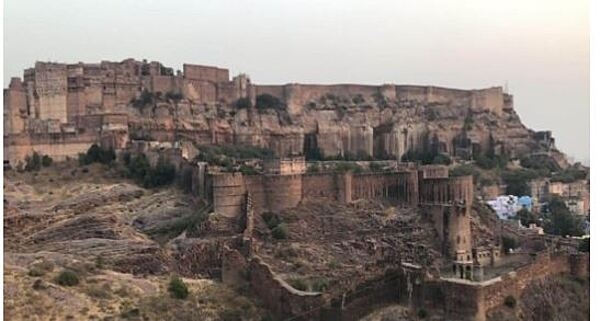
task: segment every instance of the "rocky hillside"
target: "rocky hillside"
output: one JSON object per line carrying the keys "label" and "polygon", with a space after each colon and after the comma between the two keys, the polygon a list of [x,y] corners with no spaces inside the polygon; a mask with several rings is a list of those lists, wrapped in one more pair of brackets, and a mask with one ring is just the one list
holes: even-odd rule
{"label": "rocky hillside", "polygon": [[518,156],[535,152],[550,151],[563,166],[566,158],[553,148],[552,137],[537,134],[524,126],[513,109],[492,112],[487,110],[475,111],[466,105],[454,102],[440,103],[427,103],[415,100],[388,99],[379,95],[365,96],[349,92],[342,95],[327,94],[317,99],[308,99],[297,102],[301,107],[299,112],[292,112],[285,102],[267,94],[257,97],[255,106],[247,102],[197,104],[185,99],[176,101],[152,95],[141,104],[128,106],[131,138],[153,138],[159,140],[179,138],[192,140],[199,144],[220,143],[232,143],[247,144],[270,148],[280,155],[301,154],[316,158],[343,156],[353,158],[399,158],[411,151],[415,153],[448,154],[452,156],[467,158],[479,153],[492,153]]}
{"label": "rocky hillside", "polygon": [[[206,270],[198,269],[194,264],[198,258],[207,256],[202,245],[207,239],[186,238],[184,229],[179,228],[181,220],[187,220],[191,212],[198,209],[191,201],[190,197],[174,187],[157,190],[144,189],[121,177],[119,169],[97,164],[80,167],[71,162],[54,164],[37,172],[6,172],[4,182],[4,317],[11,320],[241,320],[259,320],[266,313],[241,292],[211,280]],[[168,288],[171,273],[181,275],[189,290],[189,297],[184,300],[173,298]],[[78,279],[74,284],[62,279],[66,270]]]}
{"label": "rocky hillside", "polygon": [[558,277],[545,280],[537,281],[527,287],[520,298],[517,299],[514,306],[504,306],[489,312],[488,313],[488,320],[493,321],[505,321],[512,320],[535,321],[584,320],[589,320],[590,316],[590,294],[589,279],[584,280],[580,279],[573,279],[570,277]]}

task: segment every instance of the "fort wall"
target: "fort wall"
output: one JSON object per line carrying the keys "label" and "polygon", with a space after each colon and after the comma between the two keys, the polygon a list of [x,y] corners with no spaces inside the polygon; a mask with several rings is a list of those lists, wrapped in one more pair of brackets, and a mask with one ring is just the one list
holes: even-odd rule
{"label": "fort wall", "polygon": [[470,220],[470,215],[471,205],[473,201],[473,184],[471,176],[457,177],[442,177],[448,175],[444,170],[433,166],[428,167],[424,167],[419,170],[419,203],[433,222],[435,228],[442,244],[442,252],[456,260],[462,262],[472,262],[474,258],[471,257],[472,244]]}
{"label": "fort wall", "polygon": [[242,173],[237,172],[235,173],[223,173],[212,175],[213,201],[214,211],[228,218],[236,218],[241,214],[245,199],[246,191],[244,183],[244,178]]}
{"label": "fort wall", "polygon": [[[564,274],[575,276],[589,275],[589,254],[579,254],[569,255],[563,252],[551,253],[545,252],[539,254],[534,261],[517,268],[513,271],[491,280],[482,282],[474,282],[459,280],[442,280],[440,287],[443,291],[443,306],[447,320],[463,320],[486,321],[486,311],[502,305],[507,296],[519,298],[526,287],[534,281],[544,279],[555,275]],[[436,281],[426,286],[435,286]]]}
{"label": "fort wall", "polygon": [[[71,64],[36,62],[35,67],[25,70],[22,90],[9,90],[5,95],[5,101],[10,107],[5,110],[8,133],[20,133],[29,130],[22,119],[56,120],[61,124],[76,122],[82,115],[117,112],[145,90],[164,93],[175,92],[197,104],[214,103],[229,104],[240,98],[248,97],[254,102],[256,95],[267,93],[276,97],[286,103],[291,117],[300,115],[308,102],[315,102],[332,95],[349,101],[361,95],[364,99],[394,99],[467,106],[477,111],[489,110],[495,112],[512,108],[512,96],[503,93],[500,87],[477,90],[462,90],[428,86],[410,86],[386,84],[380,86],[351,84],[313,85],[309,84],[253,85],[245,74],[229,79],[229,70],[218,67],[184,64],[183,74],[173,75],[173,71],[159,63],[127,59],[120,62],[103,61],[95,64],[79,63]],[[304,127],[282,135],[270,133],[247,137],[248,133],[232,134],[230,129],[214,130],[211,137],[213,143],[256,141],[262,146],[271,148],[281,156],[301,154],[304,150],[304,131],[314,133],[315,143],[326,157],[347,153],[385,154],[400,157],[407,149],[420,150],[427,139],[425,126],[408,130],[399,126],[383,131],[359,124],[327,127],[326,123],[311,122]],[[151,132],[156,137],[172,138],[172,134],[156,131]],[[251,108],[250,125],[256,119]]]}
{"label": "fort wall", "polygon": [[292,174],[303,174],[306,170],[306,162],[304,157],[295,157],[293,158],[278,158],[264,161],[263,168],[266,173],[273,174],[279,174],[283,175]]}
{"label": "fort wall", "polygon": [[5,141],[4,149],[5,153],[4,159],[9,161],[13,166],[23,162],[26,157],[31,155],[35,152],[41,155],[48,155],[55,161],[64,161],[69,157],[76,158],[79,153],[85,153],[93,143],[98,141],[97,136],[89,136],[85,137],[75,136],[60,136],[56,138],[48,138],[12,137]]}
{"label": "fort wall", "polygon": [[302,180],[302,194],[303,198],[317,199],[336,200],[338,196],[338,189],[340,188],[337,181],[336,176],[329,173],[312,173],[303,175]]}
{"label": "fort wall", "polygon": [[448,166],[442,165],[423,165],[419,167],[419,178],[420,180],[424,179],[439,178],[448,178],[449,174]]}
{"label": "fort wall", "polygon": [[170,92],[176,93],[180,91],[179,86],[177,86],[181,84],[182,79],[175,76],[163,75],[157,75],[151,77],[151,92],[160,92],[164,95]]}
{"label": "fort wall", "polygon": [[277,318],[287,318],[292,317],[296,320],[349,321],[356,321],[378,308],[387,304],[400,302],[411,307],[419,305],[422,300],[424,275],[422,270],[415,270],[398,268],[378,277],[370,279],[341,281],[342,283],[355,284],[343,293],[333,294],[327,292],[327,298],[319,292],[300,291],[292,287],[272,271],[270,267],[257,256],[253,256],[246,264],[240,255],[232,254],[230,250],[222,259],[230,261],[222,264],[228,268],[222,275],[229,281],[238,279],[242,269],[246,268],[251,291],[258,297]]}
{"label": "fort wall", "polygon": [[319,320],[320,307],[323,303],[321,293],[317,292],[310,292],[297,290],[272,272],[269,266],[258,257],[253,257],[248,264],[248,272],[251,291],[259,298],[276,317],[281,318],[292,316],[297,316],[296,320]]}
{"label": "fort wall", "polygon": [[253,85],[255,89],[256,96],[267,94],[277,98],[281,101],[285,101],[286,99],[286,89],[284,85]]}
{"label": "fort wall", "polygon": [[229,71],[226,69],[211,66],[207,66],[190,64],[183,64],[183,74],[186,79],[195,80],[207,81],[215,83],[224,82],[229,82]]}
{"label": "fort wall", "polygon": [[35,89],[39,102],[39,119],[53,119],[58,120],[63,123],[67,123],[67,71],[66,64],[36,62],[35,67]]}
{"label": "fort wall", "polygon": [[212,199],[215,211],[227,217],[239,217],[243,212],[244,198],[247,192],[251,196],[254,202],[253,206],[257,213],[268,211],[276,212],[295,207],[305,198],[318,198],[348,202],[358,199],[386,199],[410,206],[416,206],[418,198],[418,182],[416,170],[406,172],[372,173],[353,174],[349,173],[327,173],[305,174],[300,173],[283,175],[276,174],[246,175],[239,173],[222,173],[210,175],[208,179],[204,177],[202,186],[206,189],[208,185],[212,186],[212,195],[201,186],[197,188],[203,192],[205,198]]}
{"label": "fort wall", "polygon": [[417,198],[418,182],[416,172],[371,173],[354,174],[352,177],[352,200],[359,199],[388,199],[398,201],[404,204],[413,206],[417,206]]}
{"label": "fort wall", "polygon": [[278,212],[288,208],[296,207],[302,199],[302,174],[294,174],[292,175],[249,175],[244,177],[247,191],[252,195],[255,210],[259,213],[265,211]]}
{"label": "fort wall", "polygon": [[10,134],[15,134],[23,132],[25,127],[25,121],[28,115],[27,100],[27,96],[22,83],[19,78],[12,78],[8,89],[5,89],[3,93],[4,103],[4,132]]}
{"label": "fort wall", "polygon": [[434,178],[422,179],[419,183],[419,203],[424,204],[460,204],[466,206],[470,206],[473,201],[473,187],[472,176],[461,176],[463,177],[441,178]]}

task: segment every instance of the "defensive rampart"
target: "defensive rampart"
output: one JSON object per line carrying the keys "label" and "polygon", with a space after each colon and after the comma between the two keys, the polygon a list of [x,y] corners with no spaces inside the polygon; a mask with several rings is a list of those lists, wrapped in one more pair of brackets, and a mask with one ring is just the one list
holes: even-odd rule
{"label": "defensive rampart", "polygon": [[513,271],[491,280],[480,282],[473,282],[464,280],[444,279],[433,282],[430,286],[434,287],[440,281],[444,299],[441,303],[447,320],[464,320],[485,321],[487,311],[503,304],[506,297],[511,296],[519,298],[526,287],[533,282],[557,275],[566,274],[577,277],[589,276],[589,254],[567,254],[563,252],[551,253],[545,252],[539,254],[534,261],[517,268]]}
{"label": "defensive rampart", "polygon": [[501,87],[495,87],[473,90],[466,90],[427,86],[395,85],[384,85],[380,86],[374,85],[344,84],[323,85],[307,84],[287,84],[285,85],[255,85],[256,95],[269,94],[287,103],[290,113],[294,114],[300,111],[302,107],[310,102],[315,102],[327,97],[339,97],[350,101],[354,98],[373,98],[377,99],[384,98],[392,100],[401,100],[416,101],[423,104],[447,104],[466,107],[476,111],[488,111],[500,113],[505,109],[512,109],[512,96],[504,94]]}
{"label": "defensive rampart", "polygon": [[12,165],[17,166],[24,161],[25,157],[33,155],[35,151],[40,155],[47,155],[56,161],[62,161],[69,157],[75,158],[80,153],[85,153],[93,143],[98,142],[100,137],[96,135],[86,135],[51,134],[47,135],[12,135],[4,138],[4,150],[5,154],[4,158],[9,161]]}
{"label": "defensive rampart", "polygon": [[321,198],[331,200],[337,200],[345,203],[358,199],[385,199],[409,206],[416,206],[418,198],[418,182],[416,171],[390,172],[356,174],[346,173],[290,174],[277,174],[243,175],[239,173],[222,173],[206,175],[199,178],[202,182],[198,188],[198,196],[212,200],[215,211],[230,218],[237,217],[243,214],[244,198],[246,194],[250,194],[254,202],[254,209],[259,213],[267,211],[276,212],[289,208],[295,207],[305,198]]}

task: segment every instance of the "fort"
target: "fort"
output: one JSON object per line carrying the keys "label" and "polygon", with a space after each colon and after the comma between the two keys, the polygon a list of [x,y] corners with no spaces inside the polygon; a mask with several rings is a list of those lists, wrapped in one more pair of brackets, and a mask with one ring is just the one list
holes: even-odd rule
{"label": "fort", "polygon": [[[394,172],[361,174],[351,173],[325,173],[313,174],[297,171],[281,172],[277,174],[243,175],[239,173],[205,173],[200,179],[206,187],[212,185],[212,193],[205,190],[204,197],[215,203],[215,211],[230,217],[243,217],[252,222],[252,216],[266,212],[281,213],[284,209],[297,206],[305,199],[323,198],[332,201],[348,203],[361,199],[385,199],[398,205],[421,209],[432,222],[440,240],[441,252],[452,261],[452,273],[435,276],[428,267],[405,261],[391,265],[384,275],[352,281],[353,287],[342,292],[320,292],[299,290],[290,285],[271,268],[252,245],[248,246],[249,251],[243,255],[235,249],[225,248],[222,264],[223,282],[236,282],[232,279],[247,273],[251,289],[276,315],[297,320],[357,320],[379,306],[393,303],[406,305],[415,311],[422,309],[441,312],[445,320],[486,320],[486,312],[503,305],[507,296],[519,297],[526,286],[534,281],[563,274],[579,277],[589,276],[589,256],[568,251],[572,244],[562,249],[552,247],[529,258],[525,256],[519,265],[508,272],[484,277],[484,269],[503,265],[499,247],[475,248],[471,238],[471,211],[473,199],[472,177],[449,177],[446,166],[423,166]],[[252,243],[253,225],[248,224],[245,234],[245,242]],[[289,169],[292,160],[273,162]],[[551,236],[545,242],[556,242]]]}
{"label": "fort", "polygon": [[[502,305],[507,296],[519,296],[532,281],[558,275],[589,276],[589,256],[576,252],[576,244],[548,236],[526,235],[508,228],[503,233],[541,243],[545,249],[508,255],[494,226],[475,229],[476,194],[473,176],[451,174],[447,165],[424,165],[411,162],[411,158],[428,157],[441,161],[470,160],[479,155],[500,155],[508,158],[538,153],[554,155],[560,167],[562,154],[555,149],[551,132],[533,132],[520,123],[513,106],[513,97],[500,87],[466,90],[426,86],[384,84],[379,86],[347,84],[321,85],[302,84],[256,85],[244,74],[231,78],[227,68],[187,64],[177,71],[154,61],[127,59],[120,62],[80,63],[73,64],[38,62],[20,78],[12,78],[4,94],[4,165],[21,170],[32,154],[48,155],[55,161],[74,159],[95,144],[115,150],[117,154],[143,153],[153,167],[161,157],[189,176],[193,203],[207,218],[195,232],[185,232],[171,244],[178,274],[219,276],[226,285],[247,282],[250,291],[278,318],[292,320],[356,320],[384,304],[399,303],[415,312],[423,308],[438,312],[447,320],[485,321],[487,312]],[[534,192],[545,198],[553,190],[565,195],[583,197],[582,211],[590,206],[581,182],[563,185],[542,181],[532,183]],[[209,155],[210,148],[228,146],[261,148],[273,153],[266,157],[237,158],[232,162],[223,155]],[[311,279],[329,273],[331,283],[326,286],[295,287],[290,281],[302,274]],[[292,223],[296,233],[290,242],[274,242],[273,230]],[[312,267],[302,266],[301,253],[311,260]],[[354,168],[345,167],[345,160],[352,160]]]}
{"label": "fort", "polygon": [[[120,62],[74,63],[36,62],[34,67],[25,70],[22,78],[13,77],[4,92],[5,160],[14,166],[34,151],[55,158],[75,157],[84,149],[84,145],[102,142],[122,148],[130,138],[145,137],[161,141],[191,140],[215,144],[248,144],[272,149],[281,157],[305,154],[317,150],[324,156],[365,154],[371,156],[388,155],[398,159],[407,152],[432,149],[457,156],[465,141],[455,142],[463,134],[457,129],[441,132],[437,129],[424,127],[422,121],[397,123],[394,119],[414,118],[406,107],[427,108],[429,117],[443,112],[435,106],[440,106],[464,115],[470,112],[499,115],[510,114],[513,109],[512,97],[499,87],[471,90],[452,89],[430,86],[418,86],[385,84],[380,86],[346,84],[334,85],[308,85],[302,84],[268,85],[253,84],[245,74],[231,78],[227,69],[185,63],[182,71],[176,71],[159,63],[127,59]],[[469,144],[483,148],[490,144],[489,133],[482,132],[468,138]],[[497,148],[509,142],[499,133],[493,142]],[[341,105],[349,106],[349,115],[340,115]],[[375,108],[386,108],[378,117],[371,110]],[[398,114],[393,117],[380,118],[387,113]],[[523,132],[532,139],[533,134]],[[151,111],[145,110],[151,104]]]}

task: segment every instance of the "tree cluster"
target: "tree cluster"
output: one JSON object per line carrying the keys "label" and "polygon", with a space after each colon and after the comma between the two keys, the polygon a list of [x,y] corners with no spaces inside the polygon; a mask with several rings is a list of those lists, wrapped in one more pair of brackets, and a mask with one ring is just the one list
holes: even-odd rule
{"label": "tree cluster", "polygon": [[123,160],[126,167],[128,176],[136,181],[140,185],[149,188],[164,186],[172,183],[176,176],[176,169],[174,165],[170,163],[162,157],[159,157],[156,166],[151,166],[150,163],[145,154],[139,154],[132,157],[128,154],[124,154]]}
{"label": "tree cluster", "polygon": [[580,236],[584,234],[583,223],[583,219],[579,216],[572,214],[562,199],[558,197],[553,197],[547,204],[545,217],[543,226],[545,233],[564,236]]}
{"label": "tree cluster", "polygon": [[506,171],[502,172],[502,179],[506,186],[506,194],[518,196],[531,195],[531,189],[528,182],[540,176],[536,171],[527,169],[519,169],[521,170]]}
{"label": "tree cluster", "polygon": [[29,155],[25,157],[25,165],[24,170],[29,171],[38,171],[43,167],[48,167],[52,164],[52,160],[53,161],[51,157],[47,155],[40,156],[37,152],[34,152],[31,157]]}
{"label": "tree cluster", "polygon": [[93,144],[88,150],[85,154],[79,154],[79,161],[80,165],[87,165],[93,163],[111,164],[116,158],[116,154],[114,149],[110,148],[106,149],[102,148],[96,144]]}
{"label": "tree cluster", "polygon": [[282,110],[286,107],[284,103],[282,102],[276,97],[269,94],[261,94],[256,97],[256,108],[259,110],[272,109],[276,109]]}

